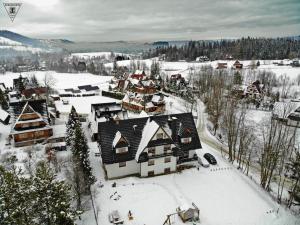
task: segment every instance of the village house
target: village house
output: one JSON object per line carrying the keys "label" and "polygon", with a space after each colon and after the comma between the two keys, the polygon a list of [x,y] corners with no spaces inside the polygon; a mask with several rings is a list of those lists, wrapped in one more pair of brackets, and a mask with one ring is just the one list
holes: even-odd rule
{"label": "village house", "polygon": [[88,118],[89,122],[89,128],[91,132],[91,136],[93,141],[97,140],[98,128],[98,123],[112,120],[114,121],[119,120],[128,119],[127,111],[124,109],[122,109],[122,107],[121,103],[113,102],[111,102],[107,103],[91,104],[91,113]]}
{"label": "village house", "polygon": [[258,80],[254,82],[248,86],[246,88],[244,92],[244,96],[248,98],[258,99],[262,99],[264,95],[264,85],[260,83],[260,81]]}
{"label": "village house", "polygon": [[193,165],[197,160],[196,150],[201,149],[201,145],[193,117],[191,113],[147,117],[132,119],[102,122],[98,124],[98,141],[104,169],[108,179],[117,178],[132,175],[136,175],[141,177],[145,177],[176,172],[179,166],[184,164]]}
{"label": "village house", "polygon": [[144,111],[147,113],[163,113],[165,110],[165,105],[164,96],[163,94],[147,95],[136,93],[130,93],[130,92],[126,94],[122,101],[122,106],[123,108],[131,111],[138,112]]}
{"label": "village house", "polygon": [[295,127],[300,128],[300,105],[299,107],[295,109],[295,110],[290,113],[289,114],[287,117],[287,124],[288,126],[292,126]]}
{"label": "village house", "polygon": [[218,63],[216,69],[227,69],[227,63]]}
{"label": "village house", "polygon": [[232,67],[235,69],[242,69],[243,68],[243,64],[241,63],[237,60],[236,60]]}
{"label": "village house", "polygon": [[49,137],[52,136],[53,132],[46,119],[42,117],[42,115],[37,112],[30,106],[28,102],[27,102],[23,108],[23,109],[13,125],[11,131],[10,136],[13,140],[16,147],[18,147],[30,145],[43,141]]}
{"label": "village house", "polygon": [[38,97],[46,99],[47,89],[46,87],[39,87],[37,88],[29,88],[22,91],[22,96],[23,94],[26,98],[30,98],[35,95],[36,96],[40,96]]}

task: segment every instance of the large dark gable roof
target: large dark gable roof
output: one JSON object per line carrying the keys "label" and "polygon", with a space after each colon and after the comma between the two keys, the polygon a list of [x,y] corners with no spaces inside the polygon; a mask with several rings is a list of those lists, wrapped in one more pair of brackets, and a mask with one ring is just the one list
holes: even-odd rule
{"label": "large dark gable roof", "polygon": [[[134,159],[140,143],[142,137],[143,129],[146,124],[149,117],[145,117],[143,118],[139,118],[116,121],[111,121],[103,122],[98,124],[98,141],[101,148],[101,154],[103,163],[110,164],[119,162],[132,160]],[[190,150],[196,149],[200,149],[201,145],[193,117],[191,113],[185,113],[181,114],[175,114],[171,115],[155,116],[149,118],[154,121],[163,128],[167,126],[172,132],[172,138],[176,145],[176,154],[179,156],[186,152]],[[123,136],[125,137],[129,144],[128,153],[124,154],[116,154],[112,146],[113,140],[117,131],[120,131]],[[178,130],[180,122],[184,128],[189,129],[191,133],[192,141],[190,144],[181,144]],[[158,143],[161,144],[169,144],[170,140],[166,139],[165,143]],[[153,142],[150,142],[150,146],[154,144]]]}

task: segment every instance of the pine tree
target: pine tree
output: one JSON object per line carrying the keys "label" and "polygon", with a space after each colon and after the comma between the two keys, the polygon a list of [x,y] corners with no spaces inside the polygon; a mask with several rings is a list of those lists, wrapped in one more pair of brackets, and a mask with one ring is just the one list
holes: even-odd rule
{"label": "pine tree", "polygon": [[8,105],[8,104],[5,93],[4,94],[0,88],[0,104],[2,108],[2,109],[7,110],[9,108]]}
{"label": "pine tree", "polygon": [[69,146],[71,146],[74,135],[75,124],[78,123],[79,123],[79,118],[77,113],[74,107],[72,106],[66,126],[66,144]]}
{"label": "pine tree", "polygon": [[29,86],[33,88],[38,88],[40,85],[34,73],[31,77],[30,75],[29,82]]}
{"label": "pine tree", "polygon": [[89,157],[89,148],[87,142],[87,140],[81,127],[80,123],[76,123],[75,125],[73,142],[71,146],[71,148],[74,158],[78,160],[80,162],[80,166],[82,170],[87,188],[93,183],[95,179],[92,174],[92,170],[90,166]]}
{"label": "pine tree", "polygon": [[21,74],[20,74],[18,82],[18,90],[21,94],[23,91],[24,89],[25,91],[25,86],[23,78]]}
{"label": "pine tree", "polygon": [[35,210],[33,209],[34,195],[33,190],[31,187],[33,182],[29,179],[23,178],[19,172],[13,171],[8,171],[1,167],[0,168],[0,224],[3,225],[19,224],[22,225],[33,225],[37,224],[35,221]]}
{"label": "pine tree", "polygon": [[242,76],[241,75],[238,71],[234,73],[234,82],[233,80],[234,84],[239,85],[243,84],[242,83]]}
{"label": "pine tree", "polygon": [[75,224],[76,217],[81,213],[72,209],[71,204],[70,187],[63,182],[57,180],[55,175],[45,163],[41,163],[37,168],[33,183],[35,190],[36,199],[35,203],[34,208],[39,209],[37,213],[37,217],[40,224],[53,225],[71,225]]}

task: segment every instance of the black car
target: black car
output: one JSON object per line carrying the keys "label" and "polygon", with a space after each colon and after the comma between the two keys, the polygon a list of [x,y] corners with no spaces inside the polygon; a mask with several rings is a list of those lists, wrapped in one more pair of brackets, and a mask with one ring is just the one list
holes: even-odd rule
{"label": "black car", "polygon": [[217,162],[215,158],[212,154],[208,153],[206,153],[205,152],[204,157],[210,164],[215,165],[217,164]]}

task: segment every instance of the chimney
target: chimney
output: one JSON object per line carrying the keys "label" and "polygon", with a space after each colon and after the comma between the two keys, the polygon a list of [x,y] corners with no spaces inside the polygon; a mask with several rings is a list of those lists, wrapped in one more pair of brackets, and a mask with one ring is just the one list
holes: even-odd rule
{"label": "chimney", "polygon": [[133,125],[133,129],[134,133],[136,133],[136,129],[138,126],[137,125]]}
{"label": "chimney", "polygon": [[168,120],[169,126],[172,132],[172,137],[173,141],[177,142],[177,118],[172,116],[169,117],[172,119]]}

